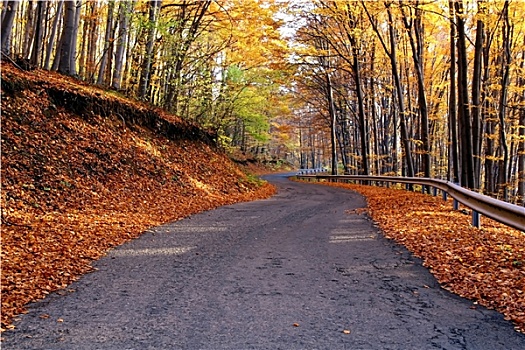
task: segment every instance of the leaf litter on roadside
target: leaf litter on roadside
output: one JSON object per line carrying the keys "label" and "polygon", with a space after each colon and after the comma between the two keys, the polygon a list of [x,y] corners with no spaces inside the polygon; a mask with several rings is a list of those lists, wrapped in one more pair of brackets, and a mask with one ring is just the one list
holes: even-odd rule
{"label": "leaf litter on roadside", "polygon": [[454,209],[451,200],[445,201],[438,197],[399,189],[349,184],[331,183],[325,182],[324,184],[356,191],[366,197],[368,205],[367,212],[387,237],[405,246],[416,256],[422,259],[424,264],[438,280],[443,288],[487,307],[495,309],[502,313],[507,320],[513,320],[517,331],[525,333],[525,233],[508,227],[483,216],[481,230],[470,225],[470,216]]}
{"label": "leaf litter on roadside", "polygon": [[[56,107],[48,93],[51,89],[100,98],[117,99],[111,103],[135,103],[126,100],[105,96],[103,91],[79,84],[73,79],[49,72],[21,72],[5,66],[2,71],[3,84],[12,84],[12,93],[2,92],[2,112],[1,195],[2,219],[1,251],[2,269],[1,280],[2,330],[11,329],[13,316],[24,312],[27,303],[44,297],[55,290],[64,289],[83,274],[91,270],[90,263],[105,254],[110,248],[137,237],[149,227],[180,219],[194,213],[231,203],[269,197],[275,192],[275,187],[248,178],[225,155],[200,140],[170,139],[141,126],[123,127],[120,118],[103,117],[99,115],[78,115],[63,107]],[[173,122],[178,122],[176,117],[166,115]],[[137,109],[146,108],[138,104]]]}

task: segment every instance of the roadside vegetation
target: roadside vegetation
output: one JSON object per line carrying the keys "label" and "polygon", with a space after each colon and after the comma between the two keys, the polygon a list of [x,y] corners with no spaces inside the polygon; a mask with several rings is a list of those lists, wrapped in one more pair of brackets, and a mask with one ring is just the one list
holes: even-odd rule
{"label": "roadside vegetation", "polygon": [[150,227],[179,219],[226,204],[268,197],[274,193],[274,187],[245,173],[213,144],[213,136],[173,116],[139,103],[108,95],[103,91],[55,73],[40,71],[24,72],[3,63],[2,78],[1,205],[2,209],[1,238],[2,273],[1,278],[2,329],[11,328],[14,315],[25,312],[26,304],[57,290],[67,293],[69,284],[91,270],[90,262],[104,255],[111,248],[138,236]]}

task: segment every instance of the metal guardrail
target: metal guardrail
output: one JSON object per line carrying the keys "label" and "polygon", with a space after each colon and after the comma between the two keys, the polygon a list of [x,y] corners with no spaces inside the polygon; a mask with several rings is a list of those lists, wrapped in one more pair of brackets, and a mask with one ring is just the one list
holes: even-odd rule
{"label": "metal guardrail", "polygon": [[322,168],[317,168],[313,169],[301,169],[296,173],[299,175],[307,174],[311,174],[324,173],[328,171],[328,169]]}
{"label": "metal guardrail", "polygon": [[486,196],[473,191],[468,190],[448,181],[436,179],[413,177],[370,176],[352,175],[297,175],[298,178],[335,181],[346,180],[396,183],[415,184],[429,187],[434,189],[433,194],[436,195],[436,189],[442,190],[444,200],[448,193],[454,200],[454,209],[458,209],[460,203],[471,209],[472,209],[472,225],[480,228],[480,214],[484,215],[506,225],[525,232],[525,208],[520,206],[509,203]]}

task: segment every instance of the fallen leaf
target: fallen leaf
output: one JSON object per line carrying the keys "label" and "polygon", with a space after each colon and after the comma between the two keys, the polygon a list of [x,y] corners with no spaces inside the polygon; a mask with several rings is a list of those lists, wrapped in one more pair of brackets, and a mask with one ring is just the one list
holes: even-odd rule
{"label": "fallen leaf", "polygon": [[[52,72],[34,71],[21,71],[2,62],[2,83],[11,81],[19,90],[6,104],[2,103],[2,154],[0,206],[2,210],[2,224],[1,322],[4,328],[13,321],[14,316],[23,312],[26,305],[60,289],[64,290],[82,275],[95,269],[90,267],[92,261],[104,256],[109,249],[137,237],[149,228],[221,206],[238,202],[267,198],[276,192],[274,186],[247,177],[224,153],[214,151],[213,147],[193,136],[193,128],[179,118],[145,104],[108,95],[93,86],[79,85],[77,81]],[[57,107],[49,92],[59,89],[67,99],[87,101],[110,110],[127,110],[147,115],[163,123],[170,123],[180,132],[175,140],[150,130],[131,128],[131,121],[123,127],[122,118],[115,114],[102,116],[91,113],[84,118],[71,111],[72,104]],[[39,86],[39,92],[34,91],[33,86]],[[85,105],[87,111],[93,106]]]}
{"label": "fallen leaf", "polygon": [[[499,311],[508,319],[515,323],[520,332],[525,333],[525,298],[523,298],[523,279],[525,275],[525,234],[488,218],[484,218],[482,228],[478,229],[472,226],[468,217],[453,208],[451,199],[445,201],[439,196],[434,196],[392,188],[323,182],[324,185],[353,190],[367,198],[368,213],[386,237],[404,245],[414,256],[422,259],[423,263],[438,280],[442,288],[474,301],[474,305],[483,305]],[[355,209],[346,213],[355,213]]]}

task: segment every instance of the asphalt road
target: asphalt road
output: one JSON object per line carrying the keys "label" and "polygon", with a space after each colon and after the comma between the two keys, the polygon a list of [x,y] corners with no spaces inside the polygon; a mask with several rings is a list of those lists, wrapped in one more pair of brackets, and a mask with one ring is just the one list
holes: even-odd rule
{"label": "asphalt road", "polygon": [[151,230],[138,239],[115,249],[93,265],[99,270],[85,276],[65,291],[54,294],[32,306],[29,313],[16,323],[16,330],[3,333],[2,349],[261,349],[525,349],[525,336],[514,331],[513,326],[498,313],[479,307],[442,289],[426,269],[402,247],[384,238],[367,217],[351,211],[366,205],[359,195],[336,188],[290,182],[283,175],[267,177],[279,187],[279,193],[271,199],[227,206]]}

